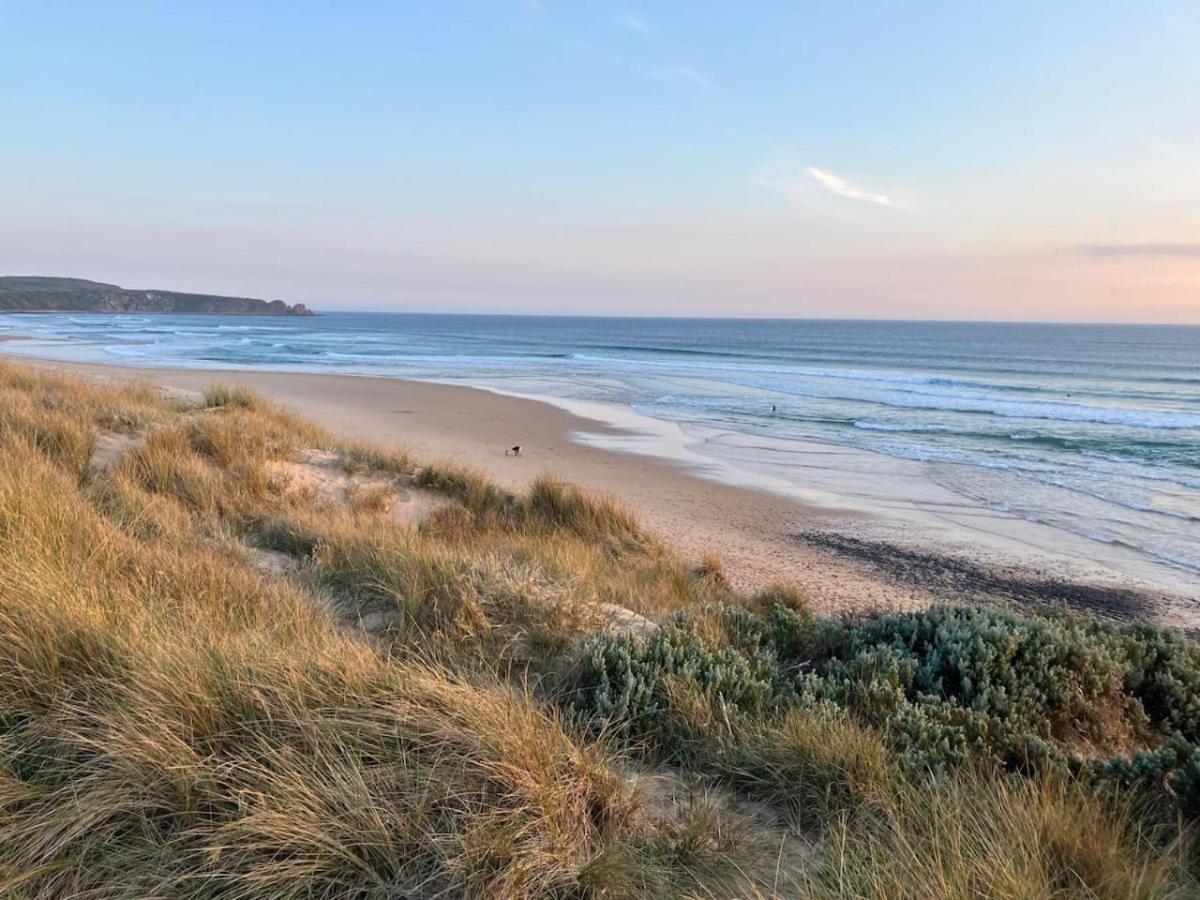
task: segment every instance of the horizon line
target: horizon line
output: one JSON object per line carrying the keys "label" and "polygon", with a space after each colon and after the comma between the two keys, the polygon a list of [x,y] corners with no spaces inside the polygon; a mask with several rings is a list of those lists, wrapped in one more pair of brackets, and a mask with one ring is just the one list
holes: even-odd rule
{"label": "horizon line", "polygon": [[[826,316],[819,315],[795,316],[749,315],[623,314],[578,312],[551,313],[537,312],[432,311],[423,309],[380,309],[338,308],[327,312],[362,314],[434,315],[447,316],[494,316],[520,318],[588,318],[662,320],[764,321],[789,322],[793,321],[1003,325],[1119,326],[1142,327],[1200,327],[1200,318],[1184,321],[1065,320],[1057,319],[945,319],[930,317]],[[54,275],[4,274],[0,278],[40,278],[79,281],[115,287],[126,290],[200,294],[205,296],[256,299],[248,294],[215,294],[202,291],[171,288],[129,288],[115,282],[101,282],[91,278],[72,275]],[[322,301],[275,298],[285,303],[305,306],[318,318],[324,314],[321,310]],[[44,311],[0,310],[0,315],[34,315],[81,314],[82,311]]]}
{"label": "horizon line", "polygon": [[419,309],[377,309],[343,308],[323,310],[309,301],[291,301],[302,303],[314,312],[316,318],[332,313],[481,317],[584,319],[588,318],[656,320],[802,322],[867,322],[901,324],[1053,325],[1072,326],[1088,325],[1103,326],[1166,327],[1200,328],[1200,319],[1188,321],[1057,320],[1053,319],[980,319],[900,318],[865,316],[768,316],[648,314],[506,312],[434,311]]}

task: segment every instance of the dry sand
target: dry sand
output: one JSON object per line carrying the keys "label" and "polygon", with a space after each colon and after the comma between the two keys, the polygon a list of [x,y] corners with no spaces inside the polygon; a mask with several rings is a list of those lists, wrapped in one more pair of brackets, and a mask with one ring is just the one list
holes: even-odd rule
{"label": "dry sand", "polygon": [[[860,512],[805,504],[798,499],[703,479],[671,462],[650,456],[616,451],[572,437],[582,432],[620,437],[619,429],[538,401],[467,387],[368,377],[239,371],[144,369],[46,362],[38,363],[112,381],[146,381],[172,390],[199,391],[214,382],[241,383],[340,434],[406,448],[423,460],[445,459],[477,468],[501,484],[519,490],[539,473],[551,473],[593,490],[608,492],[633,509],[685,557],[697,561],[709,552],[719,555],[732,582],[749,590],[776,580],[799,582],[821,612],[909,609],[937,601],[995,599],[1029,604],[1066,603],[1121,617],[1144,616],[1189,628],[1200,626],[1200,600],[1098,567],[1083,569],[1026,553],[1019,558],[981,545],[967,555],[901,539],[905,531]],[[523,447],[519,458],[504,452],[515,443]]]}

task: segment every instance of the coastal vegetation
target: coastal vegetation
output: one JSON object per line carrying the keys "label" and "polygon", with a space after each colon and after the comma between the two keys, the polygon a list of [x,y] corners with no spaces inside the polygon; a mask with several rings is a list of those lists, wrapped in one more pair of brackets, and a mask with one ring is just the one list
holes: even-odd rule
{"label": "coastal vegetation", "polygon": [[7,897],[682,897],[1155,898],[1200,894],[1194,825],[1200,809],[1200,652],[1186,636],[1143,623],[1109,623],[1075,613],[958,606],[843,620],[815,616],[799,583],[741,595],[724,579],[718,557],[685,561],[617,504],[546,476],[516,494],[469,470],[339,438],[235,386],[215,386],[200,397],[92,383],[46,371],[0,364],[0,894]]}

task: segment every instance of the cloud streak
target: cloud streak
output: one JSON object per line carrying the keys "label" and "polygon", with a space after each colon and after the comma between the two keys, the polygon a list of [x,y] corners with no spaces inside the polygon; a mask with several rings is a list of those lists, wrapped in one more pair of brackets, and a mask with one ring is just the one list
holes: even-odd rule
{"label": "cloud streak", "polygon": [[687,81],[704,88],[711,88],[713,84],[710,78],[703,73],[691,67],[685,66],[671,66],[654,69],[653,75],[661,80],[678,80]]}
{"label": "cloud streak", "polygon": [[1165,257],[1200,258],[1200,243],[1135,243],[1131,244],[1085,244],[1080,248],[1086,255],[1101,257]]}
{"label": "cloud streak", "polygon": [[890,197],[884,194],[871,191],[852,184],[845,179],[830,172],[810,166],[805,169],[806,174],[817,183],[830,192],[839,196],[886,206],[892,205],[892,201]]}
{"label": "cloud streak", "polygon": [[615,24],[619,27],[632,32],[648,37],[652,34],[652,30],[646,19],[636,12],[629,11],[625,11],[618,14],[615,18]]}

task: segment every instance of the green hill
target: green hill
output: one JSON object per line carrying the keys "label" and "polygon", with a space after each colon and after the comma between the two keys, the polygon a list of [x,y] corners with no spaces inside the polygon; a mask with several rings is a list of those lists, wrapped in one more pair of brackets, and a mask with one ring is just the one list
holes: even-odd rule
{"label": "green hill", "polygon": [[116,285],[71,278],[28,276],[0,276],[0,311],[9,312],[171,313],[245,315],[313,315],[303,304],[290,305],[280,300],[266,301],[261,299],[175,292],[171,291],[126,289]]}

